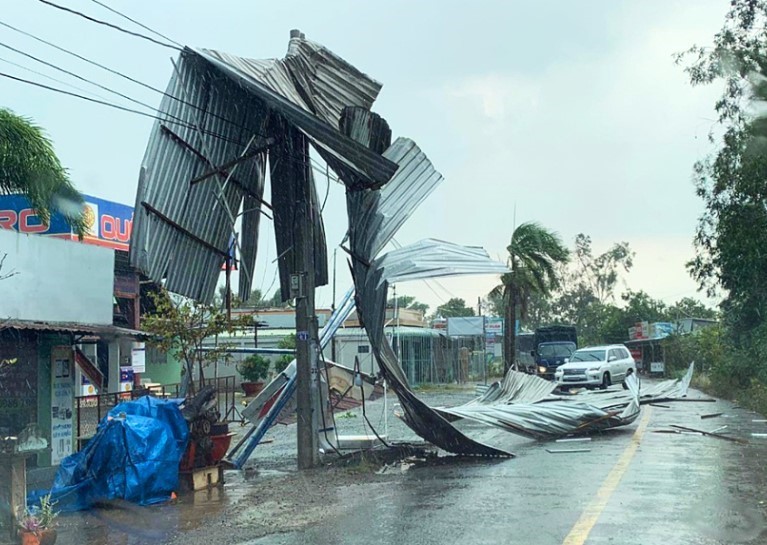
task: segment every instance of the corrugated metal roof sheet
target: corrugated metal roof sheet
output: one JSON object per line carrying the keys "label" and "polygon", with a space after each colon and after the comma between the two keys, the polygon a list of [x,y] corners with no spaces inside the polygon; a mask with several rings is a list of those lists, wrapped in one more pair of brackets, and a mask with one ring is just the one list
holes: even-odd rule
{"label": "corrugated metal roof sheet", "polygon": [[109,337],[129,337],[139,339],[144,339],[152,337],[152,335],[142,331],[123,328],[111,325],[85,324],[66,322],[47,322],[20,320],[7,320],[0,323],[0,329],[11,329],[35,331],[55,332],[70,333],[80,335],[89,335]]}
{"label": "corrugated metal roof sheet", "polygon": [[[321,153],[368,185],[379,186],[390,179],[398,165],[342,134],[337,127],[345,106],[370,108],[382,86],[319,44],[300,38],[292,38],[286,59],[252,60],[212,50],[186,48],[181,54],[160,107],[160,118],[153,129],[142,165],[136,202],[130,262],[155,281],[165,280],[168,290],[205,302],[211,302],[234,227],[233,220],[244,202],[245,215],[239,240],[241,263],[239,294],[243,299],[250,295],[258,246],[259,208],[263,202],[265,152],[230,168],[234,173],[226,184],[227,173],[221,173],[193,185],[190,181],[240,156],[249,142],[251,149],[264,147],[270,134],[279,138],[285,135],[274,122],[275,114],[303,132]],[[315,240],[316,284],[327,283],[327,258],[317,195],[312,187]],[[291,249],[290,230],[275,230],[281,254]],[[292,255],[280,261],[281,285],[285,288],[289,272],[293,272]],[[307,167],[308,151],[285,159]],[[276,183],[277,201],[283,189]]]}

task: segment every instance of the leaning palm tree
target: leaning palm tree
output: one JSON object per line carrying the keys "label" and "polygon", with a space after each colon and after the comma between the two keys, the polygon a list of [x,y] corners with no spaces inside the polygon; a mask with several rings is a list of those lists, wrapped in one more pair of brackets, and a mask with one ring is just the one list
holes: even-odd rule
{"label": "leaning palm tree", "polygon": [[83,214],[83,197],[72,185],[65,170],[54,152],[52,144],[40,128],[36,126],[28,119],[17,115],[6,109],[0,108],[0,194],[20,193],[26,196],[43,222],[48,224],[52,211],[60,212],[80,237],[87,231]]}
{"label": "leaning palm tree", "polygon": [[502,298],[505,311],[504,348],[504,368],[506,373],[511,368],[515,367],[516,321],[518,317],[524,319],[527,315],[527,303],[531,294],[536,293],[547,295],[559,285],[556,264],[568,262],[569,253],[557,234],[544,228],[539,223],[529,222],[519,225],[513,232],[510,244],[506,249],[509,253],[508,262],[510,272],[502,275],[500,284],[489,293],[491,298]]}

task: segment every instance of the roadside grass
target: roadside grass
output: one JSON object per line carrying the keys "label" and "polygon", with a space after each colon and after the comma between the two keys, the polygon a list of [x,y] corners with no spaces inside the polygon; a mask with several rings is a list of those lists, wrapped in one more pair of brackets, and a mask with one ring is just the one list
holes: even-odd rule
{"label": "roadside grass", "polygon": [[756,379],[752,379],[749,385],[745,387],[739,386],[730,382],[715,380],[708,374],[703,373],[699,373],[693,376],[692,385],[693,387],[714,396],[729,400],[744,408],[754,411],[762,415],[767,415],[767,386]]}

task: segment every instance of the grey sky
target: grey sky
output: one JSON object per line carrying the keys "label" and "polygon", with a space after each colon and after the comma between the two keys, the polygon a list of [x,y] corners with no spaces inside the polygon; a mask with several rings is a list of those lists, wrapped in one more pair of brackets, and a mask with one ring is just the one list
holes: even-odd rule
{"label": "grey sky", "polygon": [[[428,236],[484,247],[501,258],[511,232],[515,204],[517,222],[535,220],[558,231],[569,244],[579,231],[591,235],[598,251],[621,239],[630,242],[638,255],[627,285],[668,301],[696,293],[682,264],[692,256],[691,238],[702,207],[690,182],[693,162],[712,150],[706,137],[713,124],[716,89],[692,88],[671,56],[695,43],[706,44],[720,27],[729,2],[648,0],[629,2],[610,1],[380,2],[294,2],[171,0],[119,0],[109,4],[182,43],[255,58],[284,56],[290,28],[298,28],[385,84],[374,109],[387,118],[395,134],[414,138],[445,176],[445,182],[404,227],[396,239],[403,244]],[[32,118],[49,132],[62,160],[82,192],[133,205],[138,172],[152,121],[0,78],[1,105]],[[0,19],[162,89],[170,76],[172,51],[65,14],[34,0],[5,0]],[[155,106],[159,96],[73,59],[4,28],[0,40]],[[454,294],[474,304],[498,279],[476,278],[400,286],[400,292],[414,294],[434,307]],[[332,183],[325,218],[330,248],[339,243],[345,229],[343,190]],[[275,289],[271,225],[265,228],[256,287]],[[131,104],[0,48],[0,57],[64,79],[120,104]],[[127,27],[127,23],[88,0],[55,1]],[[2,61],[0,71],[58,86]],[[343,253],[339,252],[339,292],[350,284]],[[318,295],[318,303],[330,305],[329,288]],[[325,181],[318,175],[319,192],[325,192]]]}

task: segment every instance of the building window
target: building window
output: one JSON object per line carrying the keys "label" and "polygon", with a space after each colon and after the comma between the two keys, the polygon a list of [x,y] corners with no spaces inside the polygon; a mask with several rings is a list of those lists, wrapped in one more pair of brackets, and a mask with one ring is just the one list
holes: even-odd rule
{"label": "building window", "polygon": [[370,348],[369,345],[358,345],[358,349],[357,352],[361,354],[366,354],[370,352]]}

